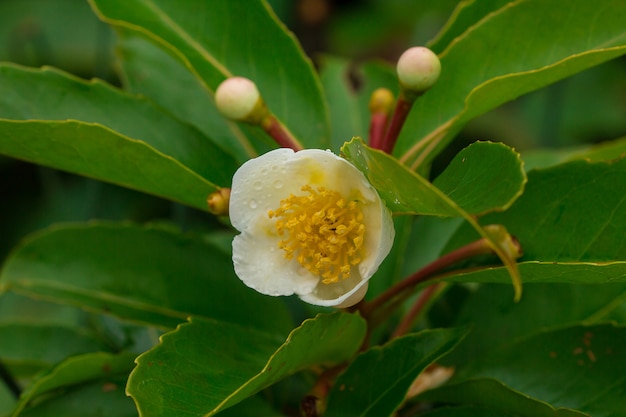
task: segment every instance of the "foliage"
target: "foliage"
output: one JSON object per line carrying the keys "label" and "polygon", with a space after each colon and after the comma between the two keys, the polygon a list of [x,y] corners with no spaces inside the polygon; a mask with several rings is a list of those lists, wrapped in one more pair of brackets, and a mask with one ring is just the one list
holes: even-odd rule
{"label": "foliage", "polygon": [[[626,384],[626,156],[623,59],[626,49],[626,3],[552,0],[429,2],[371,1],[354,16],[341,11],[329,18],[330,50],[346,52],[351,38],[359,55],[381,46],[361,30],[360,18],[380,29],[382,39],[408,47],[428,15],[449,17],[431,35],[429,47],[441,57],[440,81],[415,101],[391,155],[367,146],[370,94],[380,86],[399,93],[392,65],[378,59],[352,59],[326,54],[311,59],[276,14],[289,23],[289,2],[258,0],[99,0],[58,2],[65,12],[51,11],[46,1],[28,0],[35,11],[31,20],[18,20],[18,1],[0,2],[1,37],[10,46],[0,66],[0,166],[4,194],[0,246],[4,260],[0,274],[0,416],[275,416],[300,415],[357,416],[626,416],[623,405]],[[395,216],[396,238],[392,252],[372,279],[364,302],[341,311],[304,305],[297,297],[268,297],[244,286],[234,273],[230,244],[235,233],[226,216],[208,214],[207,196],[230,185],[233,174],[245,161],[276,147],[265,130],[221,117],[213,98],[218,85],[231,75],[253,79],[275,118],[306,148],[332,149],[364,173]],[[106,63],[70,61],[80,54],[45,55],[46,32],[70,46],[76,35],[64,29],[45,30],[60,15],[97,29],[116,51],[117,79]],[[412,32],[394,41],[394,24]],[[78,77],[95,73],[107,81]],[[32,48],[34,55],[12,53]],[[96,34],[83,37],[81,48]]]}

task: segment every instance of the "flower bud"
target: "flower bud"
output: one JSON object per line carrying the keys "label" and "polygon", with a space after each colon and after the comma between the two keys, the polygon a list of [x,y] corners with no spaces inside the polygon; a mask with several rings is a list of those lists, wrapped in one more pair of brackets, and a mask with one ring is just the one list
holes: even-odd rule
{"label": "flower bud", "polygon": [[412,47],[405,51],[400,57],[397,64],[397,72],[401,87],[406,90],[417,93],[421,93],[432,87],[439,77],[441,69],[441,64],[436,54],[426,47]]}
{"label": "flower bud", "polygon": [[231,188],[221,188],[220,189],[212,193],[208,196],[207,201],[209,209],[209,212],[215,215],[229,215],[229,207]]}
{"label": "flower bud", "polygon": [[372,114],[379,113],[389,113],[392,107],[394,102],[394,98],[393,94],[389,89],[383,88],[379,88],[372,92],[369,103],[369,109]]}
{"label": "flower bud", "polygon": [[238,121],[242,121],[254,124],[259,124],[268,113],[266,106],[254,82],[244,77],[231,77],[222,82],[218,87],[215,94],[216,105],[220,113],[227,118]]}

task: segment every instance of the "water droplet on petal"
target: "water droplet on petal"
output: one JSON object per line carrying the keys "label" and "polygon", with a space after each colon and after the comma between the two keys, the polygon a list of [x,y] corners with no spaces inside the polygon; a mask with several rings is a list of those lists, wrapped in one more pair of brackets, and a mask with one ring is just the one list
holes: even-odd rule
{"label": "water droplet on petal", "polygon": [[251,209],[253,209],[257,208],[257,204],[256,200],[252,199],[253,200],[250,200],[248,204]]}
{"label": "water droplet on petal", "polygon": [[261,181],[255,181],[253,185],[254,189],[257,190],[261,190],[263,185]]}
{"label": "water droplet on petal", "polygon": [[274,188],[279,189],[283,187],[283,182],[280,180],[275,180],[273,184]]}

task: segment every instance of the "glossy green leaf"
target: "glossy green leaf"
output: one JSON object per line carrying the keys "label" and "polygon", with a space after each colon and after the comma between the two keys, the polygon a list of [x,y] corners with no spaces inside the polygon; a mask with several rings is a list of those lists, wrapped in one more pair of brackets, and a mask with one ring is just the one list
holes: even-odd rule
{"label": "glossy green leaf", "polygon": [[626,53],[626,30],[622,22],[626,19],[626,4],[601,5],[584,1],[573,8],[568,0],[545,1],[539,0],[525,0],[509,3],[472,26],[446,48],[441,54],[442,73],[438,82],[416,102],[400,136],[394,153],[402,156],[403,161],[414,167],[429,161],[445,146],[467,121],[514,98]]}
{"label": "glossy green leaf", "polygon": [[[601,162],[593,163],[580,160],[542,170],[531,171],[525,193],[506,212],[489,214],[482,218],[481,222],[503,224],[519,241],[524,253],[518,268],[524,282],[550,282],[595,284],[613,282],[626,282],[626,243],[623,232],[626,224],[626,157],[612,162]],[[456,275],[450,279],[456,281],[493,282],[506,282],[506,272],[494,267]],[[455,247],[476,238],[475,232],[463,225],[448,246]]]}
{"label": "glossy green leaf", "polygon": [[626,328],[609,324],[592,326],[577,326],[557,330],[541,332],[531,337],[511,342],[458,368],[456,378],[493,378],[513,389],[547,403],[556,408],[568,408],[581,411],[595,417],[618,416],[626,415],[623,408],[623,402],[626,386]]}
{"label": "glossy green leaf", "polygon": [[458,4],[452,15],[446,24],[435,38],[429,43],[428,47],[437,53],[441,52],[453,42],[455,38],[459,37],[470,28],[491,13],[500,9],[504,6],[511,2],[511,0],[484,0],[480,1],[470,0],[461,0]]}
{"label": "glossy green leaf", "polygon": [[182,123],[148,101],[119,91],[99,81],[85,82],[53,69],[33,70],[6,64],[0,67],[0,153],[14,157],[114,183],[179,201],[206,210],[206,196],[218,186],[229,186],[232,175],[237,167],[234,159],[207,140],[199,131]]}
{"label": "glossy green leaf", "polygon": [[[498,237],[482,228],[474,218],[449,197],[431,183],[418,174],[410,170],[396,159],[386,153],[366,147],[360,139],[356,138],[342,147],[342,152],[357,168],[363,172],[370,182],[377,190],[392,212],[399,214],[418,214],[444,216],[461,217],[482,237],[486,239],[506,267],[514,284],[516,299],[521,295],[521,286],[515,260],[504,248]],[[517,184],[520,188],[523,184]]]}
{"label": "glossy green leaf", "polygon": [[124,390],[126,376],[113,376],[106,379],[74,386],[64,390],[63,395],[50,398],[24,410],[19,417],[100,417],[104,416],[111,417],[138,417],[137,411],[131,399],[125,395]]}
{"label": "glossy green leaf", "polygon": [[97,223],[57,226],[33,235],[14,251],[5,264],[0,280],[0,289],[13,291],[89,308],[100,312],[111,313],[122,318],[163,327],[173,327],[191,315],[213,318],[274,331],[282,332],[292,327],[289,315],[281,299],[261,295],[244,286],[234,273],[230,256],[199,238],[163,228],[101,222]]}
{"label": "glossy green leaf", "polygon": [[529,397],[523,393],[515,391],[498,381],[486,378],[479,378],[455,384],[449,384],[437,389],[428,391],[416,399],[421,402],[435,402],[441,404],[463,404],[457,407],[441,407],[432,412],[423,414],[428,417],[470,417],[479,416],[484,417],[488,416],[499,417],[588,417],[588,415],[572,410],[561,408],[557,409],[546,403]]}
{"label": "glossy green leaf", "polygon": [[328,417],[345,416],[389,416],[402,404],[409,388],[418,375],[430,364],[452,349],[465,334],[465,329],[451,329],[428,330],[396,339],[381,347],[375,347],[359,355],[347,369],[337,380],[329,394],[327,411],[324,415]]}
{"label": "glossy green leaf", "polygon": [[[213,97],[203,87],[201,81],[165,48],[136,32],[118,29],[117,55],[119,59],[124,87],[131,92],[145,95],[182,120],[202,131],[207,138],[213,141],[224,150],[235,155],[240,164],[257,154],[254,145],[260,144],[260,140],[251,142],[248,138],[254,130],[248,129],[248,137],[235,123],[229,122],[218,112]],[[261,135],[261,131],[257,131],[257,136]]]}
{"label": "glossy green leaf", "polygon": [[190,323],[181,325],[174,331],[163,336],[160,344],[137,359],[138,366],[130,376],[127,390],[137,404],[142,417],[162,417],[210,416],[237,403],[284,378],[300,370],[313,366],[338,364],[352,357],[360,346],[366,331],[365,321],[355,314],[335,313],[306,320],[300,327],[296,328],[282,344],[280,338],[255,329],[214,321],[192,318]]}
{"label": "glossy green leaf", "polygon": [[262,394],[250,397],[235,405],[219,413],[219,417],[284,417],[284,414],[276,410],[266,401],[261,398]]}
{"label": "glossy green leaf", "polygon": [[615,140],[601,143],[601,144],[589,146],[579,146],[574,148],[556,149],[540,149],[524,153],[523,158],[526,170],[547,168],[553,166],[567,162],[578,160],[586,160],[590,162],[612,161],[626,156],[626,136]]}
{"label": "glossy green leaf", "polygon": [[[485,284],[469,294],[461,304],[458,316],[446,324],[453,326],[469,326],[471,330],[461,343],[442,363],[447,366],[461,366],[508,344],[512,341],[533,336],[540,330],[559,328],[575,325],[582,323],[589,324],[606,321],[611,317],[611,313],[626,301],[626,283],[604,285],[530,284],[524,286],[524,295],[519,303],[513,303],[507,298],[508,290],[506,286]],[[447,293],[440,302],[446,302]]]}
{"label": "glossy green leaf", "polygon": [[328,130],[327,111],[323,99],[320,84],[310,61],[306,58],[292,34],[288,33],[265,2],[258,0],[195,0],[176,3],[164,0],[143,1],[139,0],[90,0],[92,6],[101,19],[110,24],[141,32],[166,46],[191,70],[200,78],[208,92],[214,92],[221,81],[230,76],[245,76],[255,81],[269,108],[306,147],[323,148],[328,145]]}
{"label": "glossy green leaf", "polygon": [[[327,99],[330,112],[331,134],[331,149],[338,151],[343,144],[356,136],[364,138],[368,138],[371,113],[368,106],[371,94],[376,88],[388,88],[397,95],[398,83],[394,68],[381,62],[368,62],[358,66],[345,59],[325,55],[321,60],[320,67],[320,77]],[[355,86],[354,77],[358,80],[358,87]]]}
{"label": "glossy green leaf", "polygon": [[4,383],[0,383],[0,416],[5,417],[10,415],[10,412],[16,404],[16,400],[14,395]]}
{"label": "glossy green leaf", "polygon": [[435,186],[459,205],[465,211],[474,215],[481,215],[489,211],[501,211],[507,208],[522,194],[526,179],[522,161],[517,153],[509,147],[501,143],[483,142],[475,142],[459,152],[444,171],[432,182]]}
{"label": "glossy green leaf", "polygon": [[14,417],[20,416],[29,404],[36,402],[37,398],[43,398],[47,395],[54,395],[54,390],[67,389],[74,385],[82,385],[98,380],[103,380],[119,374],[127,375],[133,367],[136,354],[128,352],[117,355],[101,352],[97,352],[68,358],[54,367],[39,375],[33,383],[22,394],[12,415]]}
{"label": "glossy green leaf", "polygon": [[21,377],[30,377],[35,373],[52,365],[70,356],[96,351],[107,350],[107,346],[98,336],[84,328],[74,328],[65,326],[49,324],[31,324],[7,323],[0,325],[0,357],[5,365],[10,367],[14,375]]}

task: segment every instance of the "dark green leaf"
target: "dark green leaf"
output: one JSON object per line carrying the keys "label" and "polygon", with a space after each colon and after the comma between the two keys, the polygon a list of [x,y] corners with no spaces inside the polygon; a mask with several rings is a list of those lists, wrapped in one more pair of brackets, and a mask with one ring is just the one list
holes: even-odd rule
{"label": "dark green leaf", "polygon": [[39,371],[52,365],[72,355],[80,354],[107,349],[107,345],[94,334],[85,329],[49,324],[32,324],[9,323],[0,325],[0,357],[5,365],[10,367],[14,375],[28,377]]}
{"label": "dark green leaf", "polygon": [[327,412],[323,415],[328,417],[343,416],[375,417],[391,415],[403,402],[410,386],[420,373],[430,364],[452,349],[465,334],[465,330],[459,328],[455,329],[428,330],[396,339],[382,347],[376,347],[358,356],[343,374],[338,378],[329,395]]}
{"label": "dark green leaf", "polygon": [[521,160],[516,152],[504,144],[488,142],[475,142],[458,153],[442,174],[437,177],[433,183],[440,190],[467,212],[474,215],[480,215],[490,211],[501,211],[507,208],[522,194],[526,179]]}
{"label": "dark green leaf", "polygon": [[556,408],[569,408],[581,411],[595,417],[624,416],[623,399],[626,392],[626,327],[608,325],[578,326],[539,333],[531,337],[514,341],[485,355],[480,356],[458,368],[458,378],[493,378],[513,389],[545,402]]}
{"label": "dark green leaf", "polygon": [[491,13],[500,9],[511,2],[511,0],[486,0],[478,1],[466,0],[458,3],[457,7],[444,27],[434,40],[427,46],[437,53],[441,53],[456,38],[460,36],[474,25]]}
{"label": "dark green leaf", "polygon": [[54,392],[63,388],[68,389],[72,386],[88,384],[95,381],[99,381],[104,384],[107,379],[120,374],[125,376],[131,371],[136,354],[128,352],[117,355],[107,353],[97,352],[68,358],[54,367],[39,375],[33,383],[23,392],[17,405],[11,417],[15,417],[28,413],[22,413],[30,403],[35,402],[38,397],[43,398],[47,395],[54,396]]}
{"label": "dark green leaf", "polygon": [[340,313],[321,315],[306,321],[291,333],[283,344],[278,337],[250,328],[192,317],[190,323],[181,325],[174,331],[163,336],[159,345],[138,358],[138,365],[129,378],[128,391],[138,405],[142,417],[165,417],[210,416],[245,399],[291,374],[308,367],[341,363],[354,355],[360,346],[366,331],[365,321],[356,315]]}
{"label": "dark green leaf", "polygon": [[204,89],[200,80],[196,77],[177,59],[170,54],[166,49],[135,32],[118,29],[118,50],[125,88],[135,93],[144,94],[182,120],[202,131],[206,137],[228,152],[236,156],[241,164],[251,157],[257,156],[254,145],[258,145],[260,141],[251,142],[236,124],[226,121],[217,110],[212,96]]}
{"label": "dark green leaf", "polygon": [[112,376],[106,379],[79,385],[66,389],[62,395],[53,397],[39,403],[21,413],[19,417],[100,417],[104,416],[111,417],[138,417],[137,411],[131,399],[125,395],[124,388],[127,376]]}
{"label": "dark green leaf", "polygon": [[328,117],[321,90],[321,86],[310,61],[306,58],[293,35],[287,32],[266,3],[258,0],[197,0],[181,2],[154,0],[148,2],[136,0],[89,0],[95,11],[105,22],[144,33],[170,49],[181,61],[201,79],[205,88],[213,93],[221,81],[230,76],[244,76],[254,80],[269,107],[296,137],[307,147],[323,148],[328,146]]}
{"label": "dark green leaf", "polygon": [[590,2],[583,2],[573,9],[569,0],[544,1],[540,0],[524,0],[505,5],[467,30],[441,53],[442,74],[435,86],[417,100],[400,136],[394,153],[402,156],[403,161],[414,167],[427,162],[443,148],[467,121],[514,98],[626,53],[626,29],[622,22],[626,19],[626,4],[601,5]]}
{"label": "dark green leaf", "polygon": [[442,361],[444,365],[460,366],[514,341],[533,336],[539,331],[584,323],[588,324],[606,321],[613,311],[626,301],[626,284],[621,284],[593,285],[547,284],[529,284],[524,286],[524,295],[519,303],[514,303],[507,297],[509,290],[507,286],[485,284],[468,295],[460,307],[459,316],[446,325],[462,326],[470,326],[471,330],[458,347]]}
{"label": "dark green leaf", "polygon": [[[396,159],[386,153],[366,147],[360,139],[356,138],[342,147],[342,151],[346,156],[368,179],[377,190],[390,209],[395,213],[405,213],[459,217],[464,218],[473,229],[489,242],[491,247],[506,266],[514,285],[516,297],[521,295],[521,285],[514,257],[503,246],[500,238],[482,228],[474,218],[449,197],[431,183],[418,174],[410,170]],[[505,230],[499,229],[500,234],[505,234]]]}
{"label": "dark green leaf", "polygon": [[444,407],[423,415],[429,417],[470,417],[479,416],[484,417],[488,416],[499,417],[590,417],[586,414],[562,408],[557,409],[544,402],[531,398],[524,394],[513,390],[496,380],[484,378],[479,378],[455,384],[446,385],[436,390],[428,391],[416,400],[421,401],[431,401],[443,404],[464,404],[453,408]]}
{"label": "dark green leaf", "polygon": [[280,332],[292,328],[289,315],[281,299],[261,295],[244,286],[234,273],[230,256],[202,239],[162,228],[101,222],[96,223],[59,226],[48,229],[33,236],[16,249],[7,261],[0,277],[0,289],[14,291],[111,313],[123,318],[159,326],[173,327],[191,315],[204,316]]}
{"label": "dark green leaf", "polygon": [[574,148],[556,149],[540,149],[524,153],[523,158],[525,163],[524,167],[528,170],[532,169],[545,168],[571,161],[580,160],[586,160],[590,162],[612,161],[619,158],[623,158],[626,154],[626,136],[615,140],[606,142],[593,146],[579,146]]}
{"label": "dark green leaf", "polygon": [[206,196],[218,186],[229,186],[233,174],[237,166],[234,159],[211,143],[198,131],[179,121],[146,100],[123,93],[99,81],[85,82],[53,69],[33,70],[7,64],[0,66],[0,152],[10,156],[115,183],[189,204],[206,210]]}
{"label": "dark green leaf", "polygon": [[[486,223],[503,224],[519,240],[524,253],[519,268],[524,282],[589,283],[626,282],[626,241],[623,233],[626,222],[626,157],[615,161],[592,163],[579,160],[547,169],[530,172],[525,192],[507,212],[490,214],[480,220]],[[506,272],[494,267],[450,277],[454,281],[506,282]],[[475,238],[475,232],[463,225],[448,247],[456,247]]]}

